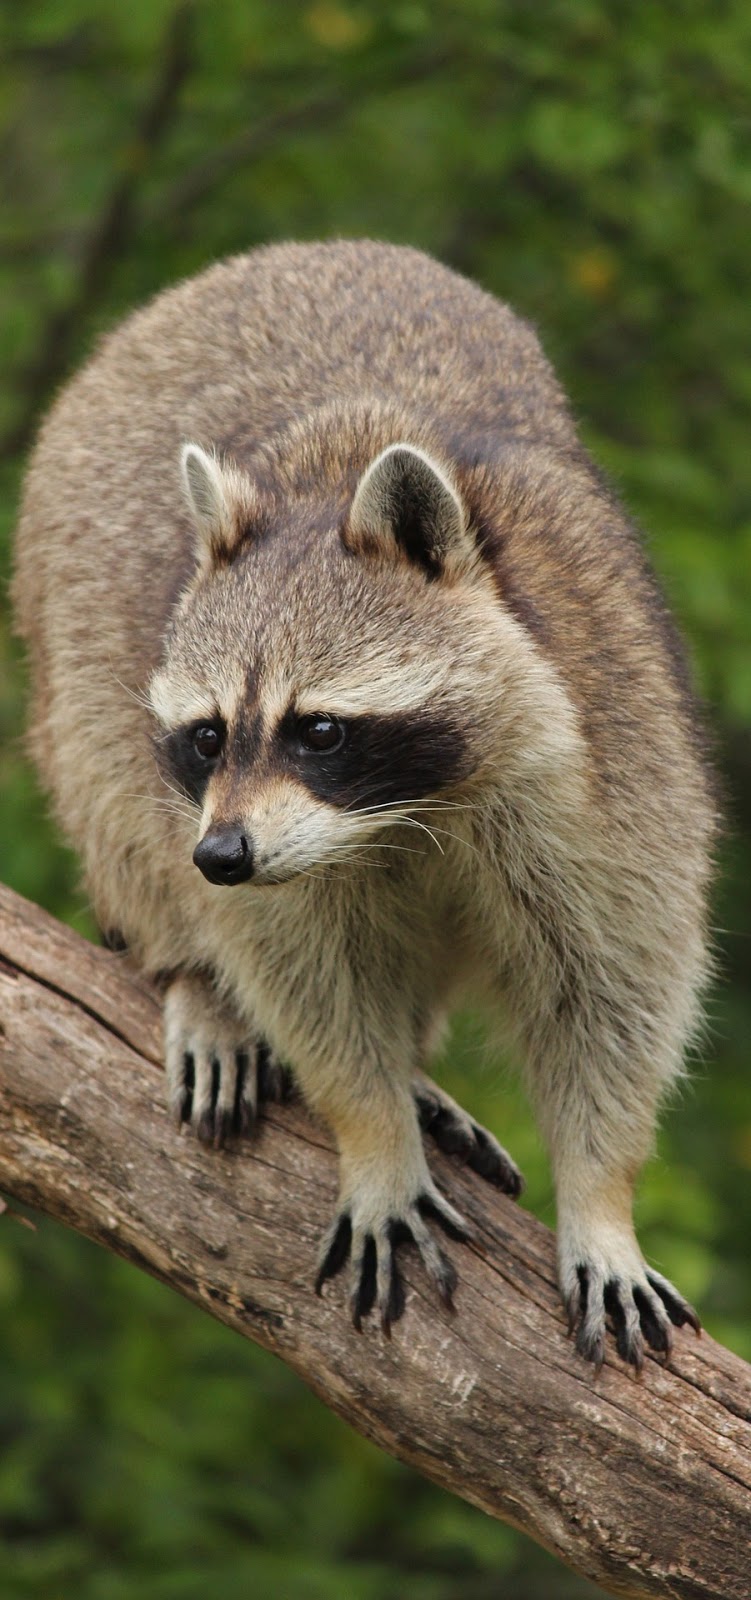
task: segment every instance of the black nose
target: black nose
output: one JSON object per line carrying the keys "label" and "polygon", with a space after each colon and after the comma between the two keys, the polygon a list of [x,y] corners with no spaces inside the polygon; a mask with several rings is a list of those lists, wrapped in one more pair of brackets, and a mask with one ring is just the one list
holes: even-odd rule
{"label": "black nose", "polygon": [[212,884],[233,885],[247,880],[253,875],[253,853],[248,839],[238,826],[225,824],[211,827],[196,847],[193,854],[194,863]]}

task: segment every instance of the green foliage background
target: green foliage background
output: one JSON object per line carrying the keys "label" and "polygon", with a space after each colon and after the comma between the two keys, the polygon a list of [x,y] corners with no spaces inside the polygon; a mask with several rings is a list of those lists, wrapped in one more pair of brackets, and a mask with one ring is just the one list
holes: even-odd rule
{"label": "green foliage background", "polygon": [[[163,0],[28,0],[24,5],[0,2],[0,331],[0,512],[6,552],[25,451],[50,393],[103,330],[133,304],[216,257],[272,238],[367,234],[420,245],[478,279],[534,320],[574,400],[586,439],[648,531],[654,559],[690,638],[726,778],[729,830],[717,907],[720,970],[706,1051],[666,1124],[640,1192],[639,1221],[645,1251],[695,1300],[711,1333],[751,1358],[747,1225],[751,1158],[751,1078],[745,1068],[751,1022],[746,925],[751,847],[751,492],[748,240],[751,11],[745,0],[608,5],[597,0],[440,0],[433,5],[394,0],[224,0],[176,8]],[[385,1459],[330,1416],[284,1368],[134,1271],[40,1218],[36,1235],[5,1218],[0,1232],[0,1596],[75,1600],[244,1595],[302,1600],[578,1596],[596,1593],[525,1541]],[[0,626],[2,769],[0,844],[4,879],[90,933],[72,861],[53,834],[21,749],[22,677],[4,610]],[[519,1092],[472,1065],[471,1030],[459,1030],[445,1077],[520,1158],[529,1178],[528,1203],[553,1222],[548,1170]]]}

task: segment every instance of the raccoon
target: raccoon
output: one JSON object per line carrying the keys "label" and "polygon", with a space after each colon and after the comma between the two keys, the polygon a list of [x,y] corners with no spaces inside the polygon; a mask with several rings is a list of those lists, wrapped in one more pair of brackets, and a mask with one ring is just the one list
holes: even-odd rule
{"label": "raccoon", "polygon": [[646,1345],[668,1356],[674,1325],[700,1327],[694,1309],[642,1258],[632,1223],[633,1182],[652,1145],[657,1110],[695,1033],[708,965],[705,908],[716,812],[681,646],[635,533],[579,441],[568,404],[531,328],[493,297],[418,251],[369,241],[273,245],[227,261],[164,293],[105,340],[53,406],[28,469],[18,536],[15,600],[33,671],[33,751],[103,927],[117,930],[148,974],[166,974],[165,1051],[171,1107],[208,1144],[252,1129],[261,1096],[283,1092],[285,1065],[337,1138],[341,1200],[321,1249],[316,1287],[349,1264],[354,1324],[375,1310],[386,1332],[405,1308],[398,1248],[411,1240],[440,1296],[450,1302],[456,1274],[434,1230],[464,1237],[465,1222],[431,1177],[422,1142],[426,1127],[510,1195],[522,1186],[511,1156],[419,1074],[454,1008],[482,1005],[517,1053],[555,1172],[560,1288],[580,1353],[601,1364],[608,1317],[622,1358],[640,1368]]}

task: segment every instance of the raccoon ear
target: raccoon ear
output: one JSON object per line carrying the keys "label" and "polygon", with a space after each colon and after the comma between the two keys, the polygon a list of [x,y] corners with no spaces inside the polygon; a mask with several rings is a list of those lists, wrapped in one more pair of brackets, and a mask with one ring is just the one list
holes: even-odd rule
{"label": "raccoon ear", "polygon": [[258,512],[252,485],[235,467],[224,465],[195,443],[187,443],[181,451],[181,468],[184,487],[198,537],[198,552],[201,565],[208,567],[229,562],[248,530],[248,524]]}
{"label": "raccoon ear", "polygon": [[399,443],[388,447],[373,461],[358,484],[343,536],[346,548],[358,553],[401,552],[433,578],[448,570],[466,568],[473,556],[473,544],[467,529],[467,516],[459,496],[442,469],[422,450],[412,445]]}

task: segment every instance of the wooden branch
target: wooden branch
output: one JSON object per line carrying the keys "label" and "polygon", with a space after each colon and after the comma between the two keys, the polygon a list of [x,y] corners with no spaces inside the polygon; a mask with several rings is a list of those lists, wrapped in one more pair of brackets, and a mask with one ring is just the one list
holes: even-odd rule
{"label": "wooden branch", "polygon": [[328,1139],[299,1106],[270,1109],[253,1147],[226,1154],[205,1150],[173,1127],[165,1109],[160,1071],[160,1029],[157,999],[124,958],[95,948],[5,889],[0,895],[0,1187],[139,1265],[289,1363],[333,1410],[382,1447],[484,1510],[517,1526],[612,1594],[748,1600],[751,1580],[751,1368],[707,1338],[680,1332],[670,1370],[651,1357],[640,1382],[610,1353],[599,1377],[584,1365],[567,1339],[555,1282],[553,1240],[541,1223],[442,1157],[433,1161],[439,1180],[476,1225],[477,1244],[451,1247],[461,1273],[454,1316],[436,1304],[417,1262],[407,1261],[408,1310],[388,1343],[373,1325],[357,1336],[345,1311],[346,1286],[337,1279],[321,1300],[311,1292],[316,1250],[337,1192],[335,1161]]}

